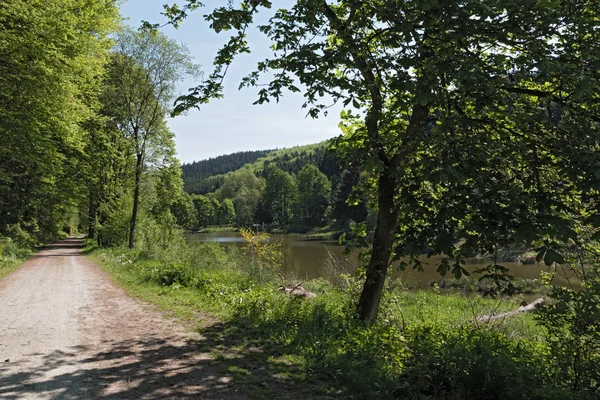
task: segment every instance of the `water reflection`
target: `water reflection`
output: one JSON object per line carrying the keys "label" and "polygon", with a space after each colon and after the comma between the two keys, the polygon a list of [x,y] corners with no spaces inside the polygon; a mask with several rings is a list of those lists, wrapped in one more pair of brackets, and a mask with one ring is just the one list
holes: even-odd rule
{"label": "water reflection", "polygon": [[[332,240],[307,240],[298,234],[289,234],[281,235],[273,234],[273,239],[281,244],[284,257],[283,273],[292,274],[300,279],[329,278],[334,274],[345,273],[352,273],[357,264],[357,254],[345,255],[343,246]],[[423,264],[424,272],[414,270],[410,267],[404,271],[398,271],[396,267],[393,273],[399,274],[403,281],[411,286],[424,288],[428,286],[430,282],[441,279],[436,269],[443,256],[436,256],[429,258],[423,256],[421,260]],[[218,232],[214,233],[202,233],[188,234],[188,242],[214,242],[233,245],[241,247],[245,245],[244,239],[237,232]],[[515,276],[526,279],[539,279],[541,271],[550,272],[554,271],[555,267],[548,267],[543,264],[524,265],[516,262],[500,263],[509,269],[510,273]],[[558,266],[557,273],[554,279],[554,284],[566,286],[578,286],[579,282],[572,271]],[[464,267],[470,273],[480,268],[487,266],[490,262],[478,259],[469,259]],[[336,260],[337,269],[333,272],[330,266],[332,258]]]}

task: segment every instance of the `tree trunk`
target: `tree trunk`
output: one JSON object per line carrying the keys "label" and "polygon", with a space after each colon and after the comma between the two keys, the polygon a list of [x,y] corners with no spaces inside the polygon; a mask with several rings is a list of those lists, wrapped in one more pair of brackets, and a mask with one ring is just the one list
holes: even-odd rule
{"label": "tree trunk", "polygon": [[483,316],[478,318],[477,321],[480,321],[488,323],[495,320],[508,318],[511,317],[516,316],[523,313],[530,312],[534,312],[538,310],[545,301],[543,298],[539,298],[529,304],[524,305],[513,311],[507,312],[500,314],[494,315],[494,314]]}
{"label": "tree trunk", "polygon": [[135,177],[135,183],[133,203],[132,215],[130,223],[129,242],[129,247],[131,250],[134,246],[135,240],[135,233],[139,203],[139,197],[140,181],[142,169],[142,154],[137,154]]}
{"label": "tree trunk", "polygon": [[394,194],[396,183],[396,179],[390,170],[386,169],[380,174],[378,184],[378,216],[374,236],[370,260],[367,269],[366,278],[357,308],[360,320],[367,322],[372,322],[376,317],[383,290],[392,251],[392,247],[395,236],[395,230],[397,223],[397,213],[394,203]]}
{"label": "tree trunk", "polygon": [[89,197],[88,220],[88,238],[94,238],[96,235],[96,225],[97,211],[95,198],[92,188],[90,191]]}

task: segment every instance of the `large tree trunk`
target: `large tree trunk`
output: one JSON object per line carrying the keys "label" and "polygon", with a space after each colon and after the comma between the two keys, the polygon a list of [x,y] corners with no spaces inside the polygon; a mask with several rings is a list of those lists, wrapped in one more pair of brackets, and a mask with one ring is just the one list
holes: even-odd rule
{"label": "large tree trunk", "polygon": [[357,308],[360,320],[367,322],[372,322],[376,317],[383,290],[392,251],[392,247],[395,236],[395,231],[397,224],[397,213],[394,203],[394,195],[396,180],[391,171],[387,169],[380,174],[378,184],[378,216],[374,236],[370,260],[367,269],[366,278]]}
{"label": "large tree trunk", "polygon": [[129,240],[129,247],[131,250],[134,246],[135,240],[135,233],[139,203],[140,180],[142,171],[142,159],[143,155],[139,153],[137,155],[135,175],[135,183],[133,203],[132,215],[130,223]]}

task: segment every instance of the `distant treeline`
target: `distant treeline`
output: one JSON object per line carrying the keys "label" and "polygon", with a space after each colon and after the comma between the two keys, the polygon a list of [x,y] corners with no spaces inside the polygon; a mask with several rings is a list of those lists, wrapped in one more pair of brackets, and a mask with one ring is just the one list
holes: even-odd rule
{"label": "distant treeline", "polygon": [[[210,225],[235,224],[241,226],[259,223],[291,224],[307,227],[321,226],[335,222],[342,226],[352,220],[361,221],[367,217],[366,201],[355,201],[353,205],[348,205],[348,199],[351,195],[353,186],[360,180],[360,172],[355,169],[341,168],[341,162],[333,152],[327,150],[327,141],[313,145],[272,151],[237,153],[183,166],[183,177],[190,196],[188,205],[181,205],[181,212],[176,214],[185,215],[188,208],[187,227],[204,227]],[[229,171],[225,174],[210,175],[210,171],[225,171],[238,163],[242,156],[248,158],[262,153],[262,156],[236,170]],[[190,190],[191,186],[201,190]]]}
{"label": "distant treeline", "polygon": [[341,172],[338,159],[334,153],[327,151],[328,142],[323,142],[314,145],[304,146],[289,149],[249,151],[233,153],[186,164],[182,166],[184,185],[185,191],[190,194],[206,194],[214,192],[222,186],[225,181],[227,174],[240,169],[243,165],[248,165],[254,171],[257,176],[266,177],[264,170],[272,165],[290,174],[295,175],[305,166],[309,164],[316,165],[333,183],[337,185]]}
{"label": "distant treeline", "polygon": [[[237,170],[246,164],[255,162],[258,159],[265,156],[274,150],[260,150],[256,151],[244,151],[216,157],[190,163],[184,163],[182,167],[185,191],[189,193],[200,194],[204,194],[216,190],[222,183],[224,179],[214,180],[215,176],[225,174]],[[221,183],[216,184],[210,183],[217,181]]]}

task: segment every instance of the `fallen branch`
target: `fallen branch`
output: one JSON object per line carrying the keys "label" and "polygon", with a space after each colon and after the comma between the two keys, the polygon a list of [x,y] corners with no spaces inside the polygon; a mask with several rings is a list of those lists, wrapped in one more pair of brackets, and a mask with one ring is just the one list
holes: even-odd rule
{"label": "fallen branch", "polygon": [[539,298],[529,304],[522,306],[515,310],[495,315],[493,314],[485,316],[479,317],[477,320],[481,322],[488,322],[500,319],[511,317],[527,312],[532,312],[536,311],[539,306],[544,303],[545,300],[543,298]]}
{"label": "fallen branch", "polygon": [[290,296],[294,295],[292,296],[304,297],[308,299],[316,297],[316,294],[307,290],[301,286],[304,282],[301,283],[295,286],[288,285],[281,287],[281,290],[285,293]]}

